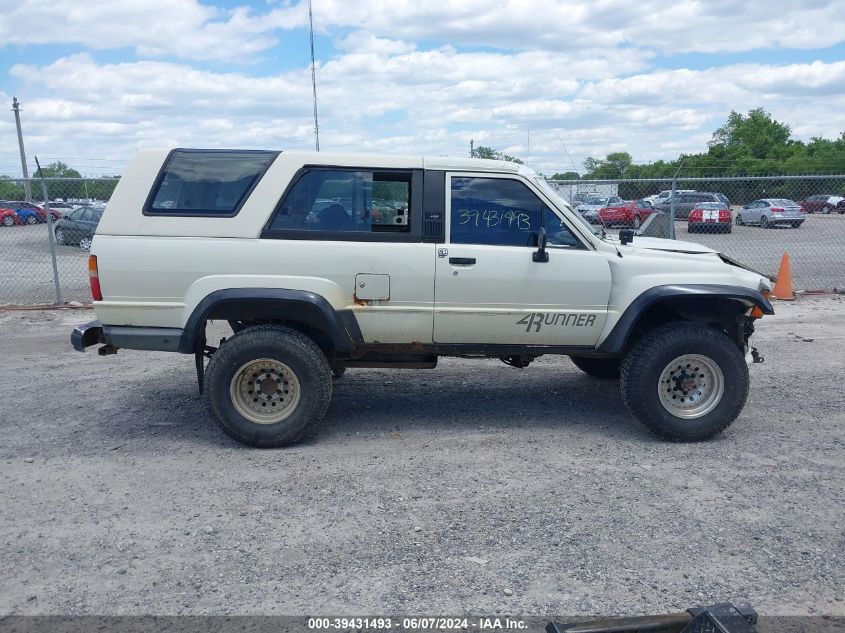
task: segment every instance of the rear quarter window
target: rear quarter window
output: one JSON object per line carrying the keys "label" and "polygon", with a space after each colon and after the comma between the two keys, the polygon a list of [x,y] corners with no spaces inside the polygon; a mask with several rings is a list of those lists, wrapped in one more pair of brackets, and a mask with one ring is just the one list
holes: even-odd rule
{"label": "rear quarter window", "polygon": [[155,182],[144,208],[145,215],[186,216],[235,216],[256,185],[279,152],[260,151],[203,150],[174,150],[169,156]]}

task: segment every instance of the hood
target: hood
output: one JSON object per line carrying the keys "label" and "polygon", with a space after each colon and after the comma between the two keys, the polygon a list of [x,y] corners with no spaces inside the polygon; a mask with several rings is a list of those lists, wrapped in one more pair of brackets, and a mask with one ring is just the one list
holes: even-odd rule
{"label": "hood", "polygon": [[[652,250],[692,254],[715,253],[719,252],[704,245],[692,242],[659,238],[635,236],[633,241],[627,246]],[[617,238],[612,241],[618,243]]]}

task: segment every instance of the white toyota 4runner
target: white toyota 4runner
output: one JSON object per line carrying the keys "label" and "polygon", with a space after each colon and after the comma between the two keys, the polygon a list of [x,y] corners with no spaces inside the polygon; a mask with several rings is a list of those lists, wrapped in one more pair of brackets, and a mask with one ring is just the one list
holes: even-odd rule
{"label": "white toyota 4runner", "polygon": [[[641,237],[623,231],[617,239],[589,226],[545,181],[521,165],[490,160],[263,151],[178,149],[140,152],[122,176],[94,236],[89,266],[96,321],[75,328],[71,341],[77,351],[98,343],[103,356],[121,348],[194,354],[198,379],[210,411],[228,435],[252,446],[271,447],[294,443],[323,417],[331,398],[333,378],[349,367],[434,368],[440,356],[495,358],[521,368],[542,354],[568,355],[582,371],[599,378],[620,380],[623,399],[633,416],[659,437],[675,441],[704,440],[724,430],[741,413],[749,388],[748,362],[760,359],[749,343],[756,319],[774,312],[767,298],[771,280],[708,248],[694,243]],[[205,338],[209,320],[227,320],[234,333],[214,347]]]}

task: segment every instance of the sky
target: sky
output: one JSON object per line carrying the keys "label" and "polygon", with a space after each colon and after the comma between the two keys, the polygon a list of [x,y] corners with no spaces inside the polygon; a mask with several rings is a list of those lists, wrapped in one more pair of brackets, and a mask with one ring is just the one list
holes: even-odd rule
{"label": "sky", "polygon": [[[817,0],[568,0],[312,0],[321,151],[468,156],[470,141],[520,157],[543,174],[583,169],[584,158],[627,150],[639,162],[674,158],[680,153],[705,152],[709,138],[731,112],[763,107],[791,127],[795,138],[836,137],[845,130],[845,2]],[[7,105],[0,120],[0,175],[21,173],[11,101],[14,94],[21,102],[23,131],[31,170],[36,154],[43,163],[61,160],[89,175],[118,173],[139,147],[204,147],[314,149],[314,133],[307,3],[294,0],[0,0],[0,102]]]}

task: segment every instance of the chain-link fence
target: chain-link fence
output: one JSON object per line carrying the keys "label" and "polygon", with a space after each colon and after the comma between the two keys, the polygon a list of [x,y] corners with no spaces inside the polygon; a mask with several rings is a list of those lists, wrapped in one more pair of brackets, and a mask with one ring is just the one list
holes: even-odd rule
{"label": "chain-link fence", "polygon": [[[683,177],[665,179],[597,181],[582,180],[562,181],[548,180],[561,195],[587,220],[608,232],[624,227],[642,230],[645,223],[673,227],[675,239],[702,243],[767,274],[776,275],[783,253],[789,253],[794,287],[806,291],[819,290],[832,291],[845,289],[845,175],[813,175],[809,176],[749,177]],[[658,223],[662,213],[669,217],[665,222]]]}
{"label": "chain-link fence", "polygon": [[[623,227],[639,228],[652,216],[666,215],[674,220],[663,225],[674,227],[674,238],[703,243],[767,274],[776,274],[783,253],[790,253],[794,287],[801,290],[842,290],[845,286],[845,175],[708,178],[596,181],[549,181],[587,220],[611,233]],[[87,269],[87,249],[101,214],[116,185],[117,178],[46,179],[47,203],[39,180],[0,178],[0,305],[14,304],[29,305],[90,300]]]}
{"label": "chain-link fence", "polygon": [[3,271],[0,281],[0,305],[16,304],[23,305],[47,304],[76,301],[90,302],[87,266],[87,250],[103,210],[117,183],[116,178],[88,179],[22,179],[0,178],[0,265]]}

